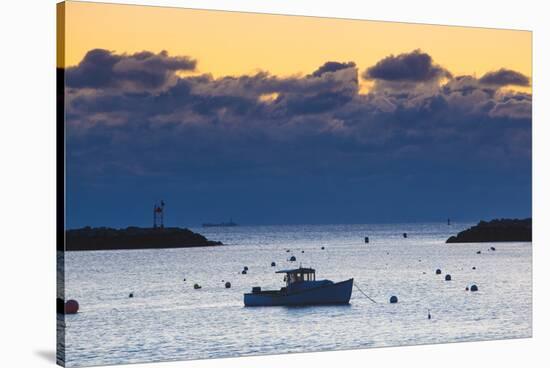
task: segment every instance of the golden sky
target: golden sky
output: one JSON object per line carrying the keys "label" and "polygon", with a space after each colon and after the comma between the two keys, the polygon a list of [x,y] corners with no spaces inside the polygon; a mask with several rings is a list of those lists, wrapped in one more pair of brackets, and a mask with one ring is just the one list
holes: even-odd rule
{"label": "golden sky", "polygon": [[89,3],[68,1],[65,10],[65,59],[57,62],[69,66],[76,65],[91,48],[102,48],[121,53],[130,53],[146,50],[156,52],[167,50],[170,55],[186,55],[196,59],[198,72],[216,76],[250,74],[262,70],[281,76],[310,73],[327,61],[354,61],[361,72],[386,56],[419,49],[430,54],[436,63],[446,68],[456,75],[467,74],[480,76],[488,71],[506,68],[520,72],[531,78],[531,58],[532,34],[528,31],[504,30],[339,19],[197,10],[161,7]]}

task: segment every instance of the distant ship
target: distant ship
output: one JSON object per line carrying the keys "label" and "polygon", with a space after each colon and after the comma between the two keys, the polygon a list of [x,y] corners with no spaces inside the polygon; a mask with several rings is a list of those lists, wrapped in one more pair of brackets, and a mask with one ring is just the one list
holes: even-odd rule
{"label": "distant ship", "polygon": [[232,218],[229,222],[213,223],[204,223],[203,222],[202,227],[234,227],[239,225],[232,221]]}

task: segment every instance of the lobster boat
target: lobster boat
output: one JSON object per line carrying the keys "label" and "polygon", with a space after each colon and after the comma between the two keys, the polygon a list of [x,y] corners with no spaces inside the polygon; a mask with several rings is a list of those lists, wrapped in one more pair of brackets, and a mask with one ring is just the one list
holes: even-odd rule
{"label": "lobster boat", "polygon": [[244,302],[245,306],[295,306],[318,305],[331,305],[348,304],[351,296],[353,284],[353,278],[339,282],[335,282],[328,280],[316,280],[315,270],[311,268],[305,268],[301,267],[296,269],[282,270],[275,272],[279,274],[285,274],[285,278],[286,286],[278,290],[263,290],[257,286],[252,288],[252,293],[244,293]]}

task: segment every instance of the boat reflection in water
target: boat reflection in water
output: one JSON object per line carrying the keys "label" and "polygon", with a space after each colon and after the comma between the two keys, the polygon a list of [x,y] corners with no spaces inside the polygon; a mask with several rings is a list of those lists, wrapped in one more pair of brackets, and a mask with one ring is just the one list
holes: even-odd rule
{"label": "boat reflection in water", "polygon": [[329,280],[316,280],[314,268],[301,268],[277,271],[276,273],[285,273],[286,287],[283,287],[279,290],[266,290],[262,291],[260,287],[253,287],[251,293],[244,294],[244,302],[245,306],[293,306],[316,305],[348,304],[351,296],[353,284],[353,278],[345,281],[335,283]]}

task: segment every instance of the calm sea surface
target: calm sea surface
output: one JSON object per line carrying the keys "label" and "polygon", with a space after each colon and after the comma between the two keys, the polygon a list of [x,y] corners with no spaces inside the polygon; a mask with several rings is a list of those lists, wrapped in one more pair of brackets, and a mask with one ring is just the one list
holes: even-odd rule
{"label": "calm sea surface", "polygon": [[[79,300],[80,313],[66,316],[66,364],[72,366],[226,357],[235,356],[481,340],[530,337],[532,333],[532,243],[461,244],[445,245],[445,239],[472,224],[393,224],[379,225],[243,226],[232,228],[193,229],[214,240],[221,240],[227,246],[183,249],[66,252],[66,297]],[[282,275],[274,274],[277,269],[299,266],[300,264],[317,269],[317,278],[339,281],[353,277],[359,287],[378,303],[371,302],[355,288],[349,306],[278,307],[248,308],[243,307],[243,294],[255,286],[278,289],[283,286]],[[479,292],[464,291],[472,282],[479,286]],[[399,298],[398,304],[388,304],[392,294]],[[247,275],[240,275],[244,266],[250,267]],[[452,281],[443,281],[446,273],[452,274]],[[231,281],[232,288],[224,289],[224,281]],[[296,256],[297,262],[286,261],[292,255]],[[192,289],[196,282],[202,286],[201,290]],[[364,236],[369,236],[370,244],[363,243]],[[444,272],[435,276],[437,267]],[[127,298],[132,291],[135,298]],[[428,309],[433,317],[428,320]]]}

